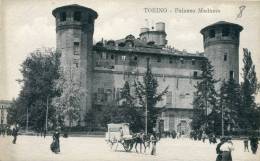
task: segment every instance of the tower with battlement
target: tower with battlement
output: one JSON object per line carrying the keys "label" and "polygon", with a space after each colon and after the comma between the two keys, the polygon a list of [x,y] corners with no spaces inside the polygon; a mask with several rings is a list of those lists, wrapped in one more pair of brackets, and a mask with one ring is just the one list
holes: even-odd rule
{"label": "tower with battlement", "polygon": [[223,21],[218,22],[211,25],[207,26],[200,31],[203,36],[204,49],[204,53],[213,66],[215,71],[214,76],[215,80],[226,80],[226,81],[231,78],[235,80],[238,84],[239,80],[239,42],[240,32],[244,29],[239,25]]}
{"label": "tower with battlement", "polygon": [[93,40],[94,24],[95,20],[98,16],[97,12],[89,8],[77,5],[67,5],[69,6],[64,6],[54,9],[52,13],[56,20],[56,46],[58,51],[61,52],[61,66],[65,75],[66,79],[71,79],[79,85],[82,91],[81,106],[82,111],[81,114],[81,119],[82,121],[87,110],[91,108],[92,102],[91,92],[92,84],[92,52]]}

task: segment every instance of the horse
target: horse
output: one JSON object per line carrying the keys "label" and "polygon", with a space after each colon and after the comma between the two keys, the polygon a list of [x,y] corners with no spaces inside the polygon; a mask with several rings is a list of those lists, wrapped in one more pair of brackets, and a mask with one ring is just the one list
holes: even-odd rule
{"label": "horse", "polygon": [[144,133],[137,133],[133,135],[133,141],[135,145],[135,149],[138,154],[137,146],[139,143],[140,147],[140,153],[142,153],[142,146],[144,146],[144,153],[146,152],[146,148],[149,147],[150,149],[150,140],[149,135],[145,135]]}

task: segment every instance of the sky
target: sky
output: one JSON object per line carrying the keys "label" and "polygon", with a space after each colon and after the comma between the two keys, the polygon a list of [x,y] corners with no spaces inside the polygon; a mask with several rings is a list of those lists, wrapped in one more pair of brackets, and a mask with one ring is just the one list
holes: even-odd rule
{"label": "sky", "polygon": [[[242,48],[247,48],[251,51],[253,60],[256,67],[257,75],[260,81],[260,1],[241,1],[237,0],[229,1],[215,1],[211,0],[189,1],[184,0],[180,1],[164,0],[157,1],[153,0],[134,0],[130,1],[116,0],[4,0],[0,1],[0,57],[0,99],[10,100],[17,97],[21,88],[17,80],[22,78],[20,71],[22,63],[31,52],[38,48],[45,47],[56,47],[55,20],[51,13],[53,9],[64,5],[77,4],[91,8],[98,12],[98,17],[95,22],[94,41],[96,42],[102,39],[120,39],[130,34],[138,38],[141,27],[153,26],[155,23],[161,21],[166,23],[166,29],[168,44],[180,50],[186,49],[189,52],[203,51],[202,35],[200,34],[200,30],[207,25],[220,21],[227,21],[241,25],[245,29],[241,32],[240,39],[240,74],[242,71],[242,59],[243,57]],[[198,8],[219,10],[221,12],[215,13],[197,13]],[[175,13],[176,8],[180,9],[195,9],[196,13]],[[240,12],[239,6],[245,5],[241,18],[236,17]],[[163,11],[167,10],[167,12],[146,12],[158,8]],[[257,102],[260,102],[260,95],[257,95]]]}

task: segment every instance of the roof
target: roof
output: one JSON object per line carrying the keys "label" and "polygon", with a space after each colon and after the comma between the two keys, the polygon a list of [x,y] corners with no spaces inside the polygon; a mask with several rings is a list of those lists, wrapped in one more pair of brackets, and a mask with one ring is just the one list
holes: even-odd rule
{"label": "roof", "polygon": [[59,7],[53,10],[52,13],[54,17],[56,15],[56,11],[57,12],[62,9],[76,8],[79,9],[84,10],[91,13],[94,17],[95,18],[99,17],[98,16],[97,12],[90,8],[87,8],[87,7],[76,4],[71,4],[73,5],[68,5]]}
{"label": "roof", "polygon": [[[150,44],[142,40],[138,39],[136,39],[133,35],[129,35],[125,37],[127,38],[116,40],[111,40],[103,42],[99,42],[95,45],[94,45],[93,49],[97,51],[109,51],[117,53],[128,52],[129,52],[137,54],[155,54],[159,55],[178,56],[182,57],[199,58],[205,58],[204,54],[203,52],[191,53],[188,52],[184,50],[182,51],[172,48],[168,47],[164,47],[153,44]],[[125,45],[129,41],[133,43],[133,46],[129,46]],[[115,42],[113,43],[115,44],[111,45],[106,42]]]}
{"label": "roof", "polygon": [[221,26],[227,26],[225,25],[233,26],[239,30],[240,31],[244,30],[243,29],[243,27],[237,24],[229,22],[223,21],[219,21],[217,22],[207,26],[202,29],[201,29],[200,33],[202,33],[206,30],[212,27]]}
{"label": "roof", "polygon": [[[0,100],[0,105],[4,105],[4,108],[10,107],[10,106],[12,102],[13,101],[5,100]],[[0,108],[1,108],[1,107],[0,106]]]}

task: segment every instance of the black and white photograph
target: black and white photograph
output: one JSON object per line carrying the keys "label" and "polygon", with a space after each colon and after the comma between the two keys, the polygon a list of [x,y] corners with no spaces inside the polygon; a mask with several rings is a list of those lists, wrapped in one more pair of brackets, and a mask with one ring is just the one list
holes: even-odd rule
{"label": "black and white photograph", "polygon": [[260,139],[260,0],[217,0],[184,0],[180,1],[174,0],[9,0],[0,0],[0,161],[171,161],[260,161],[260,152],[258,148]]}

